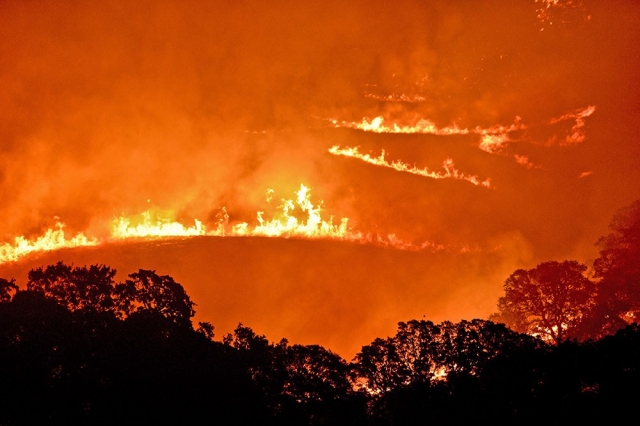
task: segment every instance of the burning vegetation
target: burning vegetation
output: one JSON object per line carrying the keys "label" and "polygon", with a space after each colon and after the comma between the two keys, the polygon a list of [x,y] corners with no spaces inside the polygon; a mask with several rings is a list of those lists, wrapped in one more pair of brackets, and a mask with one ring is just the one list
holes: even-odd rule
{"label": "burning vegetation", "polygon": [[[640,3],[575,0],[533,0],[514,2],[389,1],[185,1],[25,2],[0,0],[0,84],[0,277],[0,388],[0,424],[102,424],[149,423],[196,424],[214,419],[227,424],[376,424],[528,423],[534,421],[614,421],[637,398],[639,316],[638,202],[620,211],[611,223],[611,233],[592,244],[615,208],[639,197]],[[292,341],[271,342],[238,321]],[[133,273],[116,279],[116,269]]]}

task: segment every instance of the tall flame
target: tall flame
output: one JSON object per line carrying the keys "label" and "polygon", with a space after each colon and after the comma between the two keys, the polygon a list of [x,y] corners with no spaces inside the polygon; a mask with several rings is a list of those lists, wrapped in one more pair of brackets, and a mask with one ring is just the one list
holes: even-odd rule
{"label": "tall flame", "polygon": [[88,238],[81,233],[69,239],[65,238],[64,225],[58,221],[54,229],[47,230],[45,234],[35,239],[28,239],[23,236],[15,237],[13,244],[6,243],[0,246],[0,263],[11,261],[15,261],[31,253],[55,250],[63,248],[69,248],[83,246],[93,246],[98,244],[98,240],[92,238]]}
{"label": "tall flame", "polygon": [[[279,207],[283,210],[281,215],[270,220],[263,219],[263,212],[259,212],[257,217],[259,224],[248,234],[256,236],[296,236],[330,238],[338,238],[343,239],[347,237],[348,233],[347,227],[348,219],[343,217],[339,225],[333,224],[333,217],[330,217],[328,221],[323,220],[320,214],[321,210],[320,206],[314,206],[310,199],[309,187],[302,185],[296,193],[297,198],[295,204],[293,200],[282,200],[283,204]],[[291,213],[299,209],[307,216],[306,220],[300,221]]]}

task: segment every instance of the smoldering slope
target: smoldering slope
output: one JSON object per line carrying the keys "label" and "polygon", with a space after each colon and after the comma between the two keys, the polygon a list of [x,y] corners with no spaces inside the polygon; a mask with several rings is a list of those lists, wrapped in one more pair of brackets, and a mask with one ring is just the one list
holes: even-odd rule
{"label": "smoldering slope", "polygon": [[[552,259],[576,258],[588,263],[597,255],[594,245],[615,210],[640,196],[639,143],[640,5],[630,2],[556,2],[545,16],[540,2],[442,2],[406,1],[399,5],[378,1],[281,2],[144,2],[106,1],[91,5],[76,1],[0,2],[0,58],[0,102],[0,190],[2,194],[0,240],[10,242],[16,235],[37,236],[61,220],[69,236],[79,232],[105,239],[114,217],[152,210],[169,213],[187,225],[197,218],[214,227],[218,210],[225,205],[232,221],[256,223],[256,212],[276,208],[265,204],[265,190],[275,189],[275,199],[290,198],[302,182],[312,188],[312,200],[323,200],[324,216],[348,217],[352,229],[385,236],[391,233],[410,242],[432,241],[449,249],[439,254],[394,252],[358,245],[283,241],[251,243],[245,238],[217,244],[210,261],[175,249],[169,257],[153,242],[127,260],[117,257],[126,248],[65,251],[1,268],[67,259],[93,263],[109,263],[125,274],[141,266],[177,276],[200,306],[199,311],[221,329],[241,320],[273,338],[298,336],[305,341],[312,326],[297,327],[296,302],[307,296],[306,315],[351,323],[355,331],[361,315],[368,338],[390,332],[395,321],[424,314],[433,319],[489,315],[510,271]],[[478,149],[479,135],[448,136],[381,134],[333,128],[328,118],[354,122],[379,116],[409,124],[425,117],[444,127],[456,122],[462,129],[512,124],[516,118],[539,128],[513,135],[506,152],[491,153]],[[334,144],[356,147],[433,170],[451,157],[460,171],[492,180],[493,189],[480,188],[462,180],[422,178],[327,153]],[[248,297],[257,291],[276,305],[269,315],[280,322],[241,317],[261,310],[235,311],[210,293]],[[540,125],[592,104],[597,111],[585,121],[583,143],[562,144],[571,128]],[[350,277],[347,281],[316,280],[335,251],[345,250],[362,268],[328,268]],[[275,247],[299,247],[321,259],[310,276],[302,275],[301,259]],[[368,282],[379,282],[377,298],[350,308],[337,295],[366,293]],[[244,251],[260,269],[252,272],[232,267]],[[525,155],[540,168],[528,169],[514,162],[513,154]],[[342,337],[326,334],[328,346],[338,348]],[[419,102],[403,101],[401,95],[421,98]],[[378,267],[397,262],[406,268]],[[475,250],[463,255],[454,254],[466,247]],[[282,267],[267,267],[263,257]],[[191,268],[189,258],[201,259]]]}

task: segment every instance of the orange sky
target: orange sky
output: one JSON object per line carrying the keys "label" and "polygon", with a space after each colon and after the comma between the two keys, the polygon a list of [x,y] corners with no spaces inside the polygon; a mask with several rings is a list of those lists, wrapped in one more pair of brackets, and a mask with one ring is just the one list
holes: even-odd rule
{"label": "orange sky", "polygon": [[[518,267],[532,267],[543,261],[575,258],[589,264],[597,254],[594,244],[616,210],[640,197],[640,127],[640,3],[628,1],[501,2],[386,1],[260,1],[104,2],[0,1],[0,215],[0,245],[22,235],[32,239],[62,221],[70,236],[78,232],[101,239],[107,238],[113,219],[152,210],[171,212],[175,219],[191,225],[196,217],[211,228],[224,205],[232,222],[256,223],[256,211],[266,211],[265,190],[273,188],[276,198],[290,198],[303,182],[328,216],[347,217],[352,230],[445,246],[444,251],[407,252],[352,243],[207,237],[163,243],[111,243],[96,248],[65,250],[0,265],[2,276],[24,280],[29,267],[59,260],[111,264],[123,276],[141,266],[174,276],[196,301],[199,319],[213,322],[219,336],[241,321],[273,340],[286,337],[295,342],[320,343],[348,357],[373,338],[392,333],[397,321],[420,317],[436,320],[482,317],[493,312],[505,278]],[[461,174],[491,181],[489,188],[461,179],[428,177],[328,152],[333,146],[353,147],[375,159],[385,150],[385,161],[443,174],[449,158]],[[378,117],[385,128],[366,128]],[[422,133],[404,133],[417,126]]]}

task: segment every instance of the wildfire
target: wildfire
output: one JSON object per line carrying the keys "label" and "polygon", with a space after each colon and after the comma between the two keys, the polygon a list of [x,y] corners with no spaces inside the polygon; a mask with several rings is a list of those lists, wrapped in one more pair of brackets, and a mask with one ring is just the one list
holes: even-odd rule
{"label": "wildfire", "polygon": [[[326,220],[321,217],[321,206],[311,203],[309,188],[302,184],[294,199],[283,199],[276,215],[269,219],[264,217],[264,212],[257,212],[255,225],[251,226],[247,222],[230,225],[227,212],[223,207],[212,230],[208,230],[202,221],[194,219],[194,224],[187,226],[170,218],[160,217],[149,212],[142,213],[141,218],[120,217],[112,221],[110,241],[131,238],[156,238],[206,236],[258,236],[339,239],[365,244],[372,244],[406,250],[446,250],[451,249],[431,242],[421,243],[407,243],[392,235],[384,237],[353,231],[348,228],[348,217],[334,222],[333,216]],[[335,126],[379,133],[415,133],[439,135],[457,135],[474,134],[479,136],[478,148],[488,153],[512,156],[505,151],[510,144],[526,140],[523,136],[513,139],[513,133],[531,128],[517,116],[513,124],[507,125],[496,124],[488,127],[462,128],[455,124],[440,128],[432,120],[422,119],[413,125],[386,122],[382,115],[370,120],[366,118],[359,122],[347,122],[334,119],[329,121]],[[13,242],[0,245],[0,263],[14,261],[31,253],[81,246],[95,246],[105,241],[88,237],[80,233],[68,239],[64,232],[62,223],[57,223],[54,228],[46,231],[42,236],[30,239],[23,236],[15,237]],[[445,159],[442,171],[432,171],[405,163],[399,160],[387,161],[384,149],[379,156],[359,153],[358,147],[341,147],[336,145],[329,149],[330,154],[355,158],[373,165],[390,168],[397,171],[435,179],[451,178],[465,180],[475,185],[491,188],[490,178],[481,182],[477,176],[463,173],[456,169],[452,159]],[[571,124],[563,138],[553,137],[543,143],[548,145],[557,144],[564,146],[582,143],[585,139],[586,118],[595,112],[597,106],[589,105],[546,121],[538,125],[554,126],[563,123]],[[528,169],[541,169],[527,155],[512,154],[515,162]],[[267,201],[273,196],[273,190],[268,190]],[[589,176],[592,172],[584,172],[578,178]]]}
{"label": "wildfire", "polygon": [[[220,209],[210,231],[199,219],[194,219],[194,225],[187,226],[171,218],[171,213],[163,217],[156,213],[149,211],[129,217],[122,216],[112,220],[110,237],[103,239],[89,238],[81,233],[70,239],[65,238],[63,223],[57,223],[55,229],[50,229],[41,237],[30,240],[22,236],[16,237],[13,244],[6,243],[0,247],[0,263],[15,261],[33,252],[49,251],[67,247],[94,246],[101,244],[129,239],[151,239],[184,238],[199,236],[234,237],[249,237],[253,236],[312,239],[329,239],[347,241],[360,244],[368,244],[395,249],[414,251],[428,250],[433,252],[446,250],[464,253],[474,250],[466,246],[458,248],[427,241],[415,243],[405,241],[393,234],[385,236],[353,230],[348,227],[348,217],[334,222],[333,215],[326,219],[322,217],[322,201],[316,205],[311,200],[309,187],[301,185],[294,199],[282,199],[281,204],[276,207],[276,213],[270,218],[266,218],[263,211],[256,212],[256,224],[252,225],[245,222],[230,224],[226,207]],[[440,178],[454,176],[472,181],[469,177],[460,173],[453,168],[453,163],[445,163],[445,173],[435,174]],[[266,194],[267,202],[272,202],[274,191],[269,189]]]}
{"label": "wildfire", "polygon": [[182,224],[165,218],[152,219],[152,213],[148,211],[142,213],[143,218],[142,222],[132,226],[132,219],[123,217],[118,218],[114,220],[112,228],[112,238],[149,237],[186,236],[192,236],[205,235],[206,232],[202,222],[196,219],[194,227],[186,227]]}
{"label": "wildfire", "polygon": [[451,126],[439,128],[433,121],[426,119],[421,119],[413,125],[402,125],[395,123],[388,125],[384,124],[385,120],[382,116],[378,116],[369,121],[368,118],[364,118],[360,123],[355,122],[340,121],[333,119],[329,121],[336,127],[348,128],[379,133],[402,133],[411,134],[415,133],[422,134],[446,135],[461,134],[468,134],[470,130],[459,128],[455,123]]}
{"label": "wildfire", "polygon": [[[487,153],[510,156],[504,152],[510,143],[526,141],[524,137],[513,138],[513,133],[529,129],[535,126],[525,124],[520,117],[516,116],[514,122],[508,125],[498,124],[487,127],[477,126],[471,129],[459,127],[455,122],[452,126],[439,127],[432,121],[424,118],[412,125],[393,123],[387,123],[381,115],[370,120],[366,117],[360,122],[351,122],[334,119],[327,120],[334,126],[340,128],[347,128],[376,133],[425,134],[444,136],[474,134],[479,136],[478,148]],[[590,105],[537,124],[536,126],[549,126],[565,122],[574,122],[566,136],[562,138],[554,137],[544,142],[545,145],[557,144],[564,146],[582,143],[586,138],[584,128],[586,124],[585,119],[595,112],[596,106]],[[437,178],[429,172],[423,175],[422,170],[414,168],[407,168],[398,161],[397,167],[393,164],[384,164],[384,152],[381,157],[375,158],[357,153],[357,148],[349,148],[341,150],[334,147],[329,151],[336,155],[342,155],[351,156],[373,164],[394,168],[398,170]],[[532,163],[522,155],[514,154],[513,158],[519,164],[528,169],[537,169],[542,168]],[[356,150],[353,154],[349,154],[348,150]],[[448,175],[443,177],[457,177]]]}
{"label": "wildfire", "polygon": [[[333,216],[324,221],[321,216],[321,207],[313,204],[310,199],[310,192],[308,187],[302,185],[296,193],[296,200],[283,199],[281,205],[276,208],[282,212],[269,219],[265,219],[263,210],[256,213],[257,223],[252,229],[247,223],[229,224],[229,216],[225,207],[221,208],[216,217],[217,222],[215,228],[209,231],[200,220],[195,219],[195,226],[188,227],[169,218],[160,218],[152,219],[153,215],[149,211],[142,213],[143,221],[132,226],[133,219],[126,217],[119,217],[113,221],[111,237],[116,239],[150,237],[171,237],[212,236],[253,236],[286,237],[295,236],[313,238],[333,238],[344,239],[349,236],[347,229],[348,218],[342,218],[339,224],[333,224]],[[270,188],[266,194],[267,202],[271,201],[274,191]]]}
{"label": "wildfire", "polygon": [[69,248],[83,246],[93,246],[98,244],[98,240],[88,238],[81,233],[79,233],[71,239],[67,239],[63,230],[64,226],[61,222],[57,222],[54,229],[47,230],[45,234],[35,239],[28,239],[23,236],[16,237],[13,244],[6,243],[0,246],[0,263],[15,261],[33,252],[51,251],[63,248]]}
{"label": "wildfire", "polygon": [[[342,218],[339,225],[333,224],[333,217],[330,217],[328,221],[322,219],[320,206],[315,206],[310,200],[309,188],[301,184],[300,190],[296,192],[296,201],[283,199],[283,204],[279,207],[282,211],[282,214],[270,220],[263,219],[263,212],[258,212],[257,219],[259,223],[249,235],[260,236],[295,236],[329,238],[334,238],[343,239],[349,236],[347,226],[348,218]],[[298,209],[306,216],[306,220],[299,220],[293,213]],[[268,199],[272,193],[268,192],[267,195]]]}
{"label": "wildfire", "polygon": [[350,147],[342,148],[337,145],[329,149],[330,154],[341,156],[345,156],[359,159],[368,163],[379,166],[386,167],[399,171],[436,179],[440,179],[451,178],[469,181],[475,185],[480,185],[487,188],[491,188],[491,183],[489,178],[481,182],[476,175],[471,175],[465,174],[456,169],[452,159],[446,159],[443,163],[444,172],[439,172],[429,171],[426,167],[421,169],[415,166],[411,166],[398,160],[388,162],[385,158],[386,153],[383,149],[379,157],[374,157],[368,154],[362,154],[358,151],[358,147]]}

